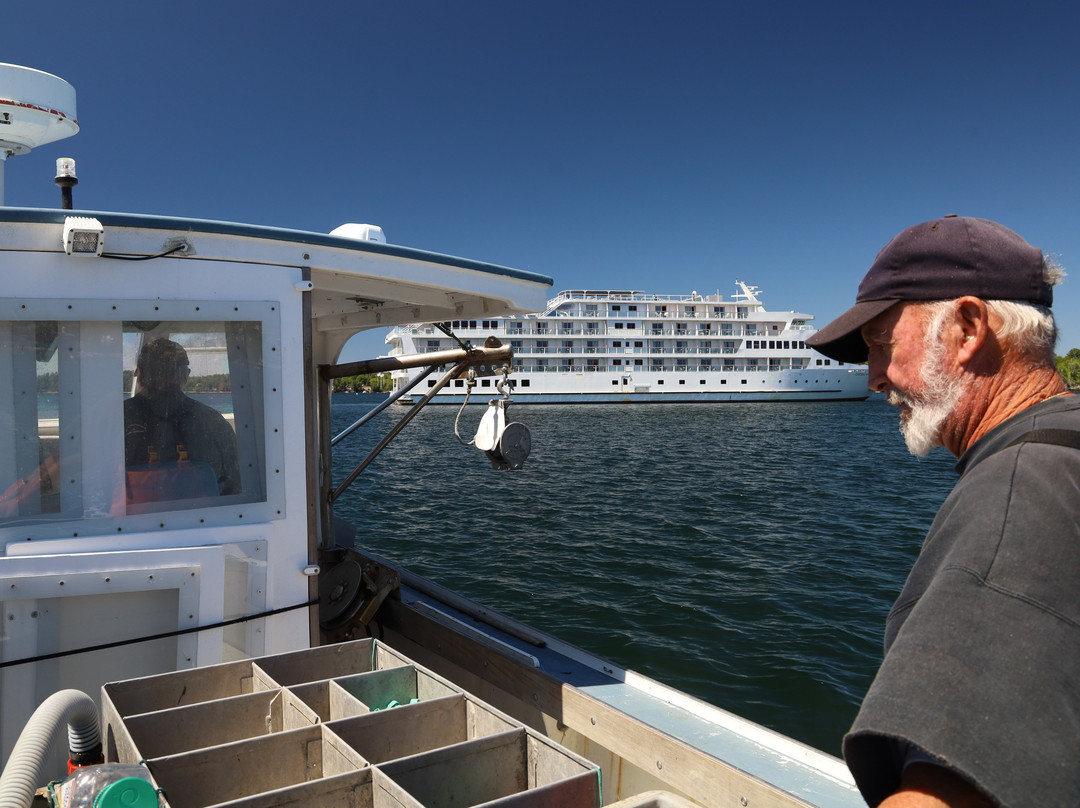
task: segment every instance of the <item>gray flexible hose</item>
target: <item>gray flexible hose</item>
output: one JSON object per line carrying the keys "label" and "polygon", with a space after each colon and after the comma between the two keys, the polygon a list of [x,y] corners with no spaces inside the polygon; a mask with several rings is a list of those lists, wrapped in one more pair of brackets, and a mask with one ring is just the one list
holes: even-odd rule
{"label": "gray flexible hose", "polygon": [[0,808],[27,808],[31,805],[45,759],[61,727],[67,724],[70,748],[76,751],[89,750],[101,743],[97,708],[92,699],[81,691],[70,689],[57,692],[48,698],[37,708],[24,728],[0,777]]}

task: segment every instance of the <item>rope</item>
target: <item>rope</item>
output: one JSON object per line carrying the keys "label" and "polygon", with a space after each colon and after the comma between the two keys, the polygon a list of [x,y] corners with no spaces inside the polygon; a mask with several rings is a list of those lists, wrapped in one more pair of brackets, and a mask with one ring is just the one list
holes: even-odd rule
{"label": "rope", "polygon": [[13,666],[38,662],[118,647],[225,627],[252,620],[274,616],[290,611],[317,605],[319,600],[312,600],[307,602],[263,612],[258,614],[241,617],[209,625],[176,630],[138,638],[123,640],[70,650],[51,653],[28,658],[0,662],[0,669]]}

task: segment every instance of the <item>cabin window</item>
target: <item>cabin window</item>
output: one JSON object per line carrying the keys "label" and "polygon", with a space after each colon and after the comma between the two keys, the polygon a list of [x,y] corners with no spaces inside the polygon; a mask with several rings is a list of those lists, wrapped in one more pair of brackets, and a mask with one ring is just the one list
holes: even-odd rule
{"label": "cabin window", "polygon": [[[37,523],[44,527],[59,520],[115,520],[134,515],[267,501],[264,377],[264,320],[171,320],[160,317],[164,305],[132,301],[109,308],[111,316],[132,316],[132,320],[76,320],[46,319],[0,322],[0,527]],[[233,305],[169,303],[167,308],[198,315],[235,310]],[[277,343],[272,347],[275,372],[279,373]],[[101,308],[87,305],[90,316],[100,315]]]}

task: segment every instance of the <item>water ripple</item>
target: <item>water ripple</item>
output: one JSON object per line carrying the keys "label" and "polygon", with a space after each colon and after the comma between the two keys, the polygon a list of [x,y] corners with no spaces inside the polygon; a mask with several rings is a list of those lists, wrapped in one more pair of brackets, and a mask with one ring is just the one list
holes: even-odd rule
{"label": "water ripple", "polygon": [[[950,456],[913,459],[902,446],[894,411],[880,400],[862,403],[806,403],[627,406],[514,406],[510,412],[532,430],[533,452],[522,472],[498,472],[472,447],[462,447],[452,434],[456,408],[425,409],[340,500],[336,512],[358,525],[357,543],[465,594],[566,640],[834,754],[880,659],[884,616],[902,584],[934,513],[954,481]],[[340,480],[403,413],[392,407],[335,454],[335,477]],[[334,397],[335,433],[372,405],[351,396]],[[474,429],[482,409],[470,408],[463,419]]]}

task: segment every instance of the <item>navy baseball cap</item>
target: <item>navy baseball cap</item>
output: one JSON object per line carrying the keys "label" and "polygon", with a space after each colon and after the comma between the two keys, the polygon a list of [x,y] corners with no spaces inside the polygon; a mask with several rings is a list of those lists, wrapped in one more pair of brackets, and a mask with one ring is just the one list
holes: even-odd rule
{"label": "navy baseball cap", "polygon": [[989,220],[951,215],[908,228],[891,240],[881,251],[860,284],[854,306],[806,340],[806,344],[823,354],[839,361],[857,363],[867,361],[867,347],[861,336],[861,327],[900,301],[924,301],[945,300],[971,295],[987,300],[1009,300],[1026,302],[1049,307],[1053,298],[1052,287],[1045,282],[1043,253],[1010,229]]}

